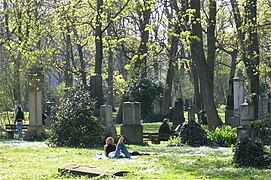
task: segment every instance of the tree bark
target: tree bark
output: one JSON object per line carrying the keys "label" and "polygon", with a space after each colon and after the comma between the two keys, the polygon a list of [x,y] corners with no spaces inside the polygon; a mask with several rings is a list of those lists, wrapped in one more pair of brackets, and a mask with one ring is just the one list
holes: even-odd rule
{"label": "tree bark", "polygon": [[83,84],[86,85],[87,85],[86,72],[86,62],[84,60],[83,52],[83,48],[81,44],[77,44],[77,47],[79,56],[80,66],[80,71],[79,69],[81,79]]}
{"label": "tree bark", "polygon": [[96,50],[95,57],[95,73],[101,75],[102,73],[102,69],[103,51],[103,47],[102,38],[103,38],[101,17],[103,4],[103,0],[97,0],[97,12],[96,19],[95,36],[95,46]]}
{"label": "tree bark", "polygon": [[259,118],[258,117],[258,106],[259,100],[258,96],[260,95],[260,91],[259,87],[260,85],[259,74],[260,74],[259,70],[260,60],[259,51],[259,47],[257,31],[257,0],[247,0],[245,8],[245,18],[246,22],[244,23],[248,25],[248,32],[247,30],[248,36],[247,34],[248,39],[247,44],[247,62],[244,62],[246,67],[246,71],[248,76],[248,84],[250,93],[255,95],[253,96],[256,97],[252,99],[252,101],[254,105],[255,115],[255,119]]}
{"label": "tree bark", "polygon": [[[176,67],[175,66],[177,59],[177,54],[179,41],[179,37],[181,30],[181,24],[182,26],[181,19],[181,12],[178,6],[176,1],[172,1],[170,5],[175,10],[176,16],[178,19],[175,23],[174,25],[173,24],[169,24],[169,29],[170,27],[174,26],[174,33],[175,34],[170,37],[171,43],[170,49],[169,52],[169,60],[168,69],[166,77],[166,87],[163,95],[162,112],[163,114],[168,112],[171,104],[171,96],[172,88],[174,73]],[[168,11],[168,16],[170,16],[169,12]]]}
{"label": "tree bark", "polygon": [[70,67],[71,51],[71,44],[70,29],[68,24],[66,27],[66,48],[65,61],[64,78],[65,85],[68,87],[72,86],[73,82],[72,75],[70,71]]}
{"label": "tree bark", "polygon": [[139,28],[141,37],[141,41],[138,49],[138,53],[134,68],[135,72],[135,77],[139,75],[141,75],[141,78],[146,78],[147,76],[147,71],[146,67],[147,63],[147,59],[148,49],[147,44],[149,40],[149,32],[148,27],[150,24],[151,7],[151,3],[150,3],[145,0],[144,1],[144,6],[139,5],[138,16],[139,14]]}
{"label": "tree bark", "polygon": [[[236,28],[238,33],[238,37],[241,48],[242,59],[245,65],[248,81],[248,90],[250,94],[254,94],[254,99],[253,101],[255,109],[255,120],[258,116],[258,97],[260,93],[259,86],[259,70],[258,70],[260,62],[259,55],[259,47],[257,31],[257,0],[250,0],[246,1],[245,8],[245,14],[243,19],[242,17],[236,0],[231,0],[232,7],[234,16]],[[242,28],[243,21],[246,27]]]}
{"label": "tree bark", "polygon": [[[210,69],[211,83],[214,84],[214,70],[215,54],[216,48],[215,44],[216,40],[215,35],[216,15],[216,0],[209,0],[209,15],[207,29],[207,62]],[[214,93],[212,87],[212,92],[210,93]]]}
{"label": "tree bark", "polygon": [[200,2],[196,0],[191,0],[190,2],[191,8],[196,10],[194,17],[192,20],[192,36],[197,38],[198,39],[194,38],[192,39],[191,50],[192,56],[195,61],[197,71],[199,75],[200,80],[200,84],[202,92],[202,96],[205,110],[207,115],[208,125],[210,129],[214,129],[217,127],[221,126],[222,123],[218,115],[214,100],[214,95],[212,92],[213,86],[210,72],[210,68],[207,63],[205,57],[204,53],[203,44],[202,29],[200,19]]}

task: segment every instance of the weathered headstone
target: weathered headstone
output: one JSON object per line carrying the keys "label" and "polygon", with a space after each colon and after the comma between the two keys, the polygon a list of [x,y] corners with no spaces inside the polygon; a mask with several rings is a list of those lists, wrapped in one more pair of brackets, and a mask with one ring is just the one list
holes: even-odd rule
{"label": "weathered headstone", "polygon": [[225,114],[225,124],[227,125],[231,125],[234,120],[234,94],[233,83],[233,79],[232,77],[229,81],[229,91],[227,96],[227,100]]}
{"label": "weathered headstone", "polygon": [[44,131],[42,121],[42,88],[43,78],[42,69],[40,68],[33,68],[29,70],[28,75],[29,87],[28,85],[29,97],[29,128],[27,134],[27,136],[39,136],[44,134]]}
{"label": "weathered headstone", "polygon": [[185,122],[183,111],[183,103],[182,99],[177,99],[179,100],[175,101],[175,106],[173,112],[172,118],[171,121],[173,122],[173,126],[174,128],[178,126],[179,124],[183,124],[184,120]]}
{"label": "weathered headstone", "polygon": [[234,94],[234,117],[232,118],[226,119],[232,121],[230,122],[226,122],[229,124],[233,127],[237,127],[239,125],[240,117],[240,107],[241,105],[244,101],[244,81],[245,79],[243,75],[241,70],[239,69],[236,76],[233,78]]}
{"label": "weathered headstone", "polygon": [[115,140],[117,137],[117,135],[116,128],[115,128],[112,116],[112,106],[108,105],[102,105],[100,109],[100,114],[101,118],[105,121],[106,130],[107,134],[107,136],[110,136],[114,138]]}
{"label": "weathered headstone", "polygon": [[123,105],[123,124],[121,127],[121,134],[125,136],[126,137],[128,142],[132,143],[141,144],[143,143],[143,126],[141,125],[140,118],[141,106],[139,102],[124,102]]}
{"label": "weathered headstone", "polygon": [[271,99],[266,93],[265,95],[261,95],[260,99],[259,100],[258,114],[258,118],[261,119],[262,119],[267,116],[270,112],[271,114]]}
{"label": "weathered headstone", "polygon": [[250,136],[251,138],[251,129],[250,125],[253,120],[254,120],[255,114],[254,109],[254,105],[252,103],[248,103],[246,100],[240,107],[240,125],[237,130],[238,130],[237,132],[238,136]]}
{"label": "weathered headstone", "polygon": [[249,103],[245,101],[240,107],[240,114],[241,116],[240,121],[240,125],[244,127],[249,127],[251,122],[254,120],[254,108],[253,104]]}
{"label": "weathered headstone", "polygon": [[98,74],[93,74],[95,75],[91,75],[90,80],[90,87],[92,99],[93,97],[96,101],[97,108],[98,107],[99,107],[103,104],[104,100],[103,93],[102,80],[102,76]]}

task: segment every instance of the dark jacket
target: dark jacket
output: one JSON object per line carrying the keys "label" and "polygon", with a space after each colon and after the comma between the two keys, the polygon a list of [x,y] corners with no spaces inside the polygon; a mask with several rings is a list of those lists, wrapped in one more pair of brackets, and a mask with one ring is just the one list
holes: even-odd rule
{"label": "dark jacket", "polygon": [[16,122],[22,122],[23,119],[24,121],[24,113],[22,111],[18,111],[16,115],[16,119],[15,117]]}
{"label": "dark jacket", "polygon": [[165,122],[159,127],[159,133],[162,133],[171,134],[170,128],[168,124]]}

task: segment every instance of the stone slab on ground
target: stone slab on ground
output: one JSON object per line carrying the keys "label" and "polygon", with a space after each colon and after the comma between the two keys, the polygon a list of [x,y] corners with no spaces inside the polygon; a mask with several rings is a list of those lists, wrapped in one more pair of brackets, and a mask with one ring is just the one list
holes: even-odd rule
{"label": "stone slab on ground", "polygon": [[128,173],[128,171],[116,170],[104,168],[97,167],[89,165],[73,164],[67,164],[60,168],[58,168],[58,171],[61,173],[69,172],[73,174],[82,175],[94,176],[105,175],[123,176],[126,173]]}

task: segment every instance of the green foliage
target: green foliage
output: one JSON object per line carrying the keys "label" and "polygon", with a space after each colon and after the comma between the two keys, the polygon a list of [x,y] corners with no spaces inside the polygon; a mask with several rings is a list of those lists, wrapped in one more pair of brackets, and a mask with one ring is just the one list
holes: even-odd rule
{"label": "green foliage", "polygon": [[102,125],[101,120],[94,116],[95,106],[93,101],[87,88],[82,86],[83,87],[79,87],[66,89],[64,97],[60,99],[60,106],[53,108],[52,113],[51,124],[51,128],[52,134],[48,141],[50,145],[60,146],[77,147],[89,147],[98,145],[103,143],[103,140],[105,132],[104,126]]}
{"label": "green foliage", "polygon": [[252,122],[251,123],[251,127],[253,134],[254,135],[256,139],[258,139],[264,144],[271,144],[271,114],[268,114],[264,119],[260,120],[256,120]]}
{"label": "green foliage", "polygon": [[233,161],[239,165],[239,166],[254,167],[266,167],[270,165],[271,165],[271,158],[270,154],[266,153],[264,150],[263,144],[255,142],[247,137],[244,137],[237,141],[236,147],[234,151],[234,154]]}
{"label": "green foliage", "polygon": [[187,145],[196,147],[198,146],[207,145],[207,135],[206,131],[204,131],[198,123],[194,121],[190,121],[192,122],[185,122],[182,126],[180,131],[181,143],[187,144]]}
{"label": "green foliage", "polygon": [[146,78],[142,78],[144,79],[140,79],[137,83],[130,86],[128,92],[130,101],[137,101],[141,103],[141,116],[143,119],[149,114],[152,112],[153,112],[153,106],[154,108],[153,102],[154,104],[155,99],[159,94],[163,92],[163,87],[161,83],[158,83]]}
{"label": "green foliage", "polygon": [[163,120],[166,116],[162,114],[158,113],[149,113],[143,120],[143,122],[147,123],[154,122],[162,122]]}
{"label": "green foliage", "polygon": [[168,142],[169,143],[168,146],[180,146],[181,144],[180,145],[181,139],[180,137],[170,136]]}
{"label": "green foliage", "polygon": [[237,129],[230,126],[221,126],[223,127],[218,127],[213,131],[209,131],[208,134],[208,138],[216,144],[216,145],[224,147],[230,147],[236,143],[237,135]]}

